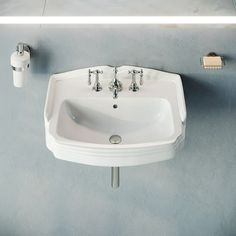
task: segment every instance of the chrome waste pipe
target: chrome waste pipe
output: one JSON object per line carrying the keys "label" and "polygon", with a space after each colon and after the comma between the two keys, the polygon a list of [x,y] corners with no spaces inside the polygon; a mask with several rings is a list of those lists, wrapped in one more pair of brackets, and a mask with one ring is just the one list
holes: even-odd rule
{"label": "chrome waste pipe", "polygon": [[120,176],[119,171],[120,173],[120,168],[118,167],[111,167],[111,184],[112,188],[118,188],[120,183]]}

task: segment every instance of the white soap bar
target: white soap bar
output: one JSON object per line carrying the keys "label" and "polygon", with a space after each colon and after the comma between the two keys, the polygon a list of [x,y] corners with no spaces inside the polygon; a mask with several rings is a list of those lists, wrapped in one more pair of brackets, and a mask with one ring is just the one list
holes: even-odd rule
{"label": "white soap bar", "polygon": [[219,56],[204,56],[203,59],[203,67],[206,69],[221,69],[223,66],[222,58]]}

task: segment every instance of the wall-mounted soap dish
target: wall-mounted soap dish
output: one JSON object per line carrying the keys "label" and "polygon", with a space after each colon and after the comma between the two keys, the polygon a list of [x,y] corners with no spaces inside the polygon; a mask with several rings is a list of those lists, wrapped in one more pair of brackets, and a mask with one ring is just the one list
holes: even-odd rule
{"label": "wall-mounted soap dish", "polygon": [[205,57],[204,55],[200,60],[200,62],[204,69],[221,69],[223,68],[225,64],[224,59],[223,57],[218,55],[214,52],[212,52],[208,53]]}

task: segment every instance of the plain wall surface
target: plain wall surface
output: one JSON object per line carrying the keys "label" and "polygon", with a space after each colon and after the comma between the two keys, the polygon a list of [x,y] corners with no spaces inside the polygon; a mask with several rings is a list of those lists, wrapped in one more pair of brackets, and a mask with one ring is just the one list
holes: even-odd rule
{"label": "plain wall surface", "polygon": [[131,0],[127,1],[123,0],[117,0],[115,1],[107,0],[38,0],[0,0],[0,16],[42,16],[40,15],[48,16],[100,16],[111,16],[115,15],[119,16],[132,15],[139,15],[141,16],[146,15],[150,16],[155,15],[191,15],[196,16],[200,15],[223,16],[236,15],[236,4],[235,0],[197,0],[193,1],[185,0],[145,0],[147,1],[139,0]]}
{"label": "plain wall surface", "polygon": [[[187,28],[162,28],[155,26],[116,26],[112,28],[105,26],[68,28],[13,26],[1,26],[0,31],[0,82],[0,202],[0,235],[8,236],[55,235],[60,236],[69,235],[128,236],[132,235],[143,236],[165,235],[170,236],[231,236],[236,235],[236,74],[236,53],[235,49],[236,29]],[[174,159],[144,166],[121,168],[121,186],[116,191],[110,187],[110,169],[99,167],[81,165],[55,159],[45,145],[43,111],[48,81],[50,74],[86,67],[105,64],[114,65],[130,64],[149,67],[181,74],[184,86],[187,108],[187,122],[185,148]],[[12,81],[12,71],[9,64],[11,54],[15,49],[16,44],[21,41],[27,43],[32,47],[32,57],[28,83],[23,89],[14,89]],[[207,54],[211,50],[225,57],[226,65],[222,71],[204,71],[200,64],[200,57]],[[144,89],[147,84],[144,77]]]}

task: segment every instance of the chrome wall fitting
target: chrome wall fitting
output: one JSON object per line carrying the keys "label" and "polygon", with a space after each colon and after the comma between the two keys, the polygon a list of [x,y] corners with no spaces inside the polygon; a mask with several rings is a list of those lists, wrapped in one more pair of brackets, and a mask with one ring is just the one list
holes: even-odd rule
{"label": "chrome wall fitting", "polygon": [[18,55],[23,55],[25,50],[26,51],[29,53],[30,53],[30,49],[28,45],[23,43],[18,43],[16,49]]}
{"label": "chrome wall fitting", "polygon": [[104,72],[101,70],[96,70],[98,69],[94,70],[90,70],[89,68],[88,73],[88,85],[91,85],[91,75],[94,74],[95,74],[95,82],[93,87],[91,88],[97,92],[101,91],[102,89],[102,87],[99,81],[99,74],[101,74]]}
{"label": "chrome wall fitting", "polygon": [[129,87],[129,91],[130,90],[134,92],[138,91],[139,89],[139,87],[136,81],[136,74],[139,74],[140,75],[140,79],[139,83],[142,87],[143,83],[143,69],[142,69],[139,71],[134,69],[128,72],[128,73],[132,75],[132,81]]}

